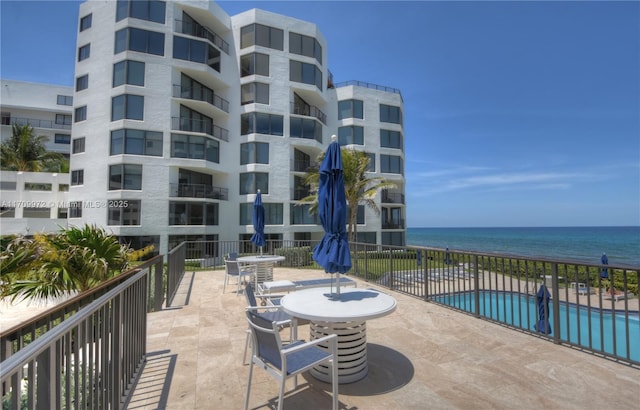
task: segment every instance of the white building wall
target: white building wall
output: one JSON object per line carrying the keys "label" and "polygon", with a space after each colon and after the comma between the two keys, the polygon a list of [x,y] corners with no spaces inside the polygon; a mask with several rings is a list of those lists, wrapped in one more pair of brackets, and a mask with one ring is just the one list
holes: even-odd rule
{"label": "white building wall", "polygon": [[[165,24],[130,18],[115,22],[116,3],[90,0],[80,5],[80,18],[92,13],[92,26],[78,34],[76,47],[91,43],[90,58],[76,63],[76,77],[89,74],[89,88],[74,93],[74,107],[67,107],[67,111],[87,105],[87,120],[73,123],[72,138],[86,138],[85,152],[71,155],[71,170],[84,170],[84,184],[70,187],[67,200],[85,203],[81,218],[69,218],[70,225],[91,223],[103,226],[117,235],[159,237],[159,252],[167,253],[170,236],[179,235],[200,237],[211,235],[220,240],[234,240],[253,233],[252,225],[240,225],[240,204],[252,204],[255,193],[239,195],[240,174],[246,172],[264,172],[269,174],[269,193],[263,193],[263,202],[283,204],[283,224],[266,225],[266,233],[288,240],[294,239],[296,232],[310,234],[312,239],[319,239],[323,232],[320,225],[291,225],[290,207],[293,202],[294,177],[303,175],[292,169],[295,150],[303,151],[314,161],[326,148],[339,126],[353,124],[365,126],[365,144],[354,148],[377,154],[376,175],[398,181],[400,191],[404,193],[404,175],[380,173],[379,154],[386,152],[404,157],[403,150],[380,148],[380,127],[402,131],[401,125],[379,123],[379,103],[402,106],[401,95],[371,87],[367,85],[326,88],[329,77],[328,44],[315,24],[256,9],[230,17],[216,3],[207,1],[167,1]],[[169,225],[169,202],[203,202],[202,198],[176,198],[170,187],[179,182],[179,168],[213,176],[212,186],[228,189],[228,198],[204,200],[218,205],[218,225]],[[201,160],[171,157],[171,133],[186,134],[173,128],[182,104],[213,118],[214,124],[228,130],[228,141],[219,140],[220,163]],[[183,11],[224,39],[229,45],[229,53],[221,53],[220,73],[203,64],[173,58],[173,36],[187,36],[176,32],[176,21],[181,20]],[[163,157],[123,154],[110,156],[110,132],[122,128],[158,131],[163,133]],[[301,117],[290,113],[295,93],[326,114],[321,141],[290,137],[290,117]],[[128,51],[114,55],[115,32],[126,26],[165,33],[164,56]],[[173,96],[173,86],[181,82],[181,72],[204,84],[229,103],[229,113],[204,103]],[[284,30],[283,51],[254,45],[240,50],[240,29],[253,22]],[[241,115],[250,112],[272,113],[283,117],[284,136],[257,134],[241,135]],[[142,164],[142,190],[109,190],[109,166],[118,164]],[[144,96],[144,121],[127,120],[111,121],[111,98],[125,93]],[[109,226],[107,205],[114,200],[140,200],[142,205],[140,225],[132,226]],[[145,86],[122,85],[112,88],[113,64],[126,59],[145,62]],[[289,81],[289,60],[314,64],[322,71],[323,90],[312,85]],[[322,64],[314,58],[289,53],[289,31],[316,38],[322,48]],[[240,57],[253,51],[270,55],[270,75],[240,77]],[[240,145],[250,141],[269,142],[269,164],[240,165]],[[240,85],[256,81],[270,84],[270,104],[240,104]],[[364,99],[365,119],[337,120],[337,102],[349,98]],[[365,225],[357,227],[360,232],[376,232],[378,242],[381,237],[381,218],[367,209]]]}

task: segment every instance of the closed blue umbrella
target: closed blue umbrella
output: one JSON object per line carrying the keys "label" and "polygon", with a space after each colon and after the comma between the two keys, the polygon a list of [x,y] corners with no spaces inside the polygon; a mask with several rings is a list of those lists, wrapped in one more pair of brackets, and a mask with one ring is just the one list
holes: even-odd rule
{"label": "closed blue umbrella", "polygon": [[262,191],[258,190],[256,197],[254,201],[253,223],[254,229],[254,233],[251,238],[250,241],[260,248],[260,254],[262,254],[262,247],[266,245],[265,237],[264,232],[264,225],[265,221],[264,210],[261,197],[261,192]]}
{"label": "closed blue umbrella", "polygon": [[346,234],[347,206],[344,185],[344,178],[340,147],[333,135],[332,140],[327,150],[319,170],[318,205],[318,214],[325,233],[320,243],[314,248],[313,259],[324,268],[326,273],[336,273],[337,294],[340,295],[339,282],[339,274],[348,272],[352,266]]}
{"label": "closed blue umbrella", "polygon": [[[600,277],[604,279],[607,279],[608,277],[608,269],[603,267],[601,270]],[[604,255],[604,252],[601,258],[601,264],[604,265],[608,265],[608,259],[605,253]]]}
{"label": "closed blue umbrella", "polygon": [[538,314],[538,320],[536,324],[536,331],[547,334],[551,334],[551,328],[549,322],[549,301],[551,296],[547,288],[543,283],[540,287],[536,295],[536,302]]}

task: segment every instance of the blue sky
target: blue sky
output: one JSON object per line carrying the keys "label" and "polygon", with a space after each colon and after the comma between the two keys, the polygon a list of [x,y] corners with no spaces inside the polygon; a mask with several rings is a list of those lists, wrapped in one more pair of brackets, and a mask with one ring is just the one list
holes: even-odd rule
{"label": "blue sky", "polygon": [[[316,23],[328,41],[328,64],[336,82],[359,80],[401,89],[404,101],[407,222],[409,227],[561,226],[640,225],[640,2],[546,2],[458,2],[384,2],[380,1],[330,2],[223,1],[218,4],[231,15],[256,7]],[[1,1],[1,78],[72,85],[77,21],[77,1]]]}

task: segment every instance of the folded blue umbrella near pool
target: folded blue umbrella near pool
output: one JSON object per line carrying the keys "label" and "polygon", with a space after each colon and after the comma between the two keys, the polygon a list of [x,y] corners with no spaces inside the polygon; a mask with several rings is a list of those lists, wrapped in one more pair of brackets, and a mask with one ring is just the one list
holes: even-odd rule
{"label": "folded blue umbrella near pool", "polygon": [[549,307],[549,301],[551,297],[547,287],[542,283],[536,295],[536,302],[538,313],[538,320],[536,324],[536,330],[541,333],[551,334],[551,327],[549,323],[549,318],[550,314]]}

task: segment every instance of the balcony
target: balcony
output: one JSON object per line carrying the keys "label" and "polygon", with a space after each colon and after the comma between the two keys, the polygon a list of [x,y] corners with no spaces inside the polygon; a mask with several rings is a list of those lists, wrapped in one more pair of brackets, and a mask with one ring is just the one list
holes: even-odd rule
{"label": "balcony", "polygon": [[383,221],[382,224],[382,229],[404,229],[405,225],[405,223],[404,219],[400,219],[398,220],[393,220]]}
{"label": "balcony", "polygon": [[199,120],[183,117],[172,117],[172,130],[175,130],[191,132],[203,133],[224,141],[229,141],[229,131],[221,127],[217,126],[210,121]]}
{"label": "balcony", "polygon": [[382,193],[382,203],[393,204],[404,204],[405,202],[405,198],[404,194],[384,191]]}
{"label": "balcony", "polygon": [[175,83],[173,86],[173,97],[188,99],[205,102],[229,114],[229,102],[217,95],[212,90],[202,87],[197,88],[191,87],[184,87]]}
{"label": "balcony", "polygon": [[229,53],[229,44],[214,32],[199,24],[194,22],[188,22],[176,19],[174,28],[175,32],[205,39],[228,55]]}
{"label": "balcony", "polygon": [[71,124],[59,124],[54,121],[50,120],[46,120],[26,118],[13,117],[9,118],[4,116],[2,119],[2,125],[16,125],[21,126],[28,125],[34,128],[56,129],[63,130],[71,130],[72,126]]}
{"label": "balcony", "polygon": [[170,197],[195,198],[215,199],[222,200],[228,200],[228,189],[224,188],[201,184],[184,184],[170,183]]}
{"label": "balcony", "polygon": [[326,114],[316,107],[312,105],[306,104],[298,104],[291,102],[291,113],[294,114],[299,115],[316,118],[320,121],[326,126]]}
{"label": "balcony", "polygon": [[306,160],[292,160],[291,165],[291,170],[295,172],[306,172],[310,169],[308,168],[314,167],[316,166],[315,162],[310,161]]}

